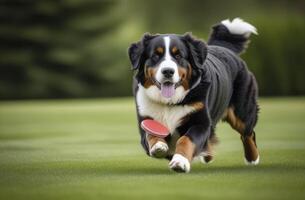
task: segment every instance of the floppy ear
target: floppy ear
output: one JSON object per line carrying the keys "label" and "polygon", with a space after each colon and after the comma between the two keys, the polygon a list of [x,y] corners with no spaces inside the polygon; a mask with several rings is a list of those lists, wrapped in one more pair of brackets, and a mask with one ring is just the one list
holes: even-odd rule
{"label": "floppy ear", "polygon": [[196,67],[200,69],[203,69],[203,65],[207,55],[207,45],[202,41],[194,38],[191,34],[192,33],[187,33],[183,35],[183,40],[185,41],[186,45],[189,50],[189,57],[190,61],[194,68],[195,67]]}
{"label": "floppy ear", "polygon": [[149,40],[153,38],[154,36],[148,33],[145,33],[140,41],[135,43],[132,43],[128,49],[128,52],[129,58],[131,62],[132,66],[132,70],[136,70],[141,66],[144,61],[145,60],[144,55],[145,48]]}

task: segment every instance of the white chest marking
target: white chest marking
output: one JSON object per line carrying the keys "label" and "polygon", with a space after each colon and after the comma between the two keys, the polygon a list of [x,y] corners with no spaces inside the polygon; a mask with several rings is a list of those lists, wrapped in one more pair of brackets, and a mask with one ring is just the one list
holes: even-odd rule
{"label": "white chest marking", "polygon": [[145,88],[139,84],[139,87],[136,98],[139,112],[140,115],[150,117],[158,121],[163,124],[169,129],[171,134],[175,134],[175,129],[180,125],[182,118],[197,110],[193,107],[188,105],[170,105],[164,104],[160,102],[157,102],[149,98],[146,93]]}

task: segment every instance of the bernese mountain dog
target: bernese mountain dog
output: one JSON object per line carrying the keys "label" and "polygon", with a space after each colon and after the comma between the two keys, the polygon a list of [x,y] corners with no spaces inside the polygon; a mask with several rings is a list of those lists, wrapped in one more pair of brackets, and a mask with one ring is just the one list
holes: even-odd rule
{"label": "bernese mountain dog", "polygon": [[[189,32],[184,35],[168,34],[144,34],[143,38],[129,47],[128,52],[134,74],[133,91],[135,98],[141,139],[141,143],[147,154],[152,157],[169,159],[169,168],[178,172],[190,172],[190,162],[196,157],[206,163],[213,161],[213,146],[216,142],[215,128],[217,123],[221,120],[228,122],[240,135],[244,150],[245,163],[255,165],[259,163],[259,155],[256,143],[254,128],[257,122],[259,108],[257,103],[258,89],[255,78],[239,55],[245,50],[251,33],[257,34],[255,27],[236,17],[233,21],[225,20],[213,26],[212,32],[207,43],[195,38]],[[140,126],[141,121],[145,119],[153,119],[165,125],[170,130],[170,135],[165,138],[161,138],[147,134]]]}

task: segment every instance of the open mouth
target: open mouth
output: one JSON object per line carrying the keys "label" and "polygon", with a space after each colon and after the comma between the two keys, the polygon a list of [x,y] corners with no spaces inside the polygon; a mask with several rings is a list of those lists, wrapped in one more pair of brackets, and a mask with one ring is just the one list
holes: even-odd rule
{"label": "open mouth", "polygon": [[157,87],[161,90],[161,95],[166,98],[171,98],[175,93],[175,89],[179,86],[181,85],[182,81],[180,80],[179,82],[175,83],[174,83],[171,81],[167,80],[161,83],[155,79],[152,79],[152,80]]}
{"label": "open mouth", "polygon": [[161,93],[161,95],[166,98],[168,98],[172,97],[175,93],[175,84],[171,82],[167,81],[162,83],[161,84],[161,89],[160,87]]}

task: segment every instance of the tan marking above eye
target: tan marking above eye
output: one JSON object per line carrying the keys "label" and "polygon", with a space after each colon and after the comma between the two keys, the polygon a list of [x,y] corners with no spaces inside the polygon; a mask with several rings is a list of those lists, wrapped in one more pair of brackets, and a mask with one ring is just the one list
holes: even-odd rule
{"label": "tan marking above eye", "polygon": [[158,49],[157,47],[155,51],[160,54],[163,54],[164,50],[164,48],[160,47],[158,47]]}
{"label": "tan marking above eye", "polygon": [[178,53],[178,49],[175,45],[172,49],[172,53],[174,54]]}

